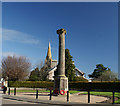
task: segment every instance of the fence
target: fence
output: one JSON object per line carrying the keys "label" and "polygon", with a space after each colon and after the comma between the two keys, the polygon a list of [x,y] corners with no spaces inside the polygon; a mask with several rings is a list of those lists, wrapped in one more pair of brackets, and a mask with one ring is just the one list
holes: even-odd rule
{"label": "fence", "polygon": [[[97,91],[100,92],[98,91],[105,92],[112,92],[112,104],[115,104],[115,92],[120,92],[120,90],[114,90],[110,91],[112,90],[98,89],[100,90],[80,90],[83,91],[87,91],[88,93],[88,103],[90,103],[90,92],[93,91]],[[67,91],[66,101],[69,102],[70,100],[69,91]],[[49,99],[50,100],[52,100],[52,95],[53,97],[52,93],[53,95],[52,90],[50,90]],[[37,88],[35,98],[38,99],[39,90]],[[17,91],[15,87],[14,89],[14,95],[18,94],[17,93]],[[10,94],[10,89],[9,87],[8,94],[9,96]]]}

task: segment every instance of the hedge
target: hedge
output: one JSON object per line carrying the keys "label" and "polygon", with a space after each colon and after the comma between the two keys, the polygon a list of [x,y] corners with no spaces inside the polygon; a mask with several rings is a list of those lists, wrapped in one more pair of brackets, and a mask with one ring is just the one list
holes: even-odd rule
{"label": "hedge", "polygon": [[111,82],[105,81],[107,82],[69,82],[69,88],[75,88],[73,89],[78,88],[76,89],[80,88],[78,89],[84,89],[82,90],[87,89],[91,90],[94,89],[111,89],[120,90],[120,82],[116,82],[110,81]]}
{"label": "hedge", "polygon": [[9,87],[20,87],[33,88],[48,88],[53,87],[54,83],[55,82],[43,81],[9,81]]}
{"label": "hedge", "polygon": [[[85,82],[77,81],[75,82],[69,82],[69,88],[78,89],[114,89],[119,90],[120,88],[120,82]],[[20,87],[35,88],[53,88],[54,86],[54,82],[46,81],[14,81],[16,82],[12,81],[9,81],[9,87]]]}

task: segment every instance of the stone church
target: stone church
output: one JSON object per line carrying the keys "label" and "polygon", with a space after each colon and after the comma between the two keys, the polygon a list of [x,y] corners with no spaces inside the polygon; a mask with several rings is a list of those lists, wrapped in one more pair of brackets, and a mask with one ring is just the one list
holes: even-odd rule
{"label": "stone church", "polygon": [[[55,72],[57,68],[57,63],[58,65],[57,60],[52,60],[51,47],[50,42],[49,42],[47,54],[45,61],[45,67],[48,67],[49,68],[48,77],[49,80],[54,80],[54,72]],[[82,77],[86,79],[85,77],[84,77],[85,73],[81,71],[77,68],[75,66],[75,75],[78,76],[82,76]]]}

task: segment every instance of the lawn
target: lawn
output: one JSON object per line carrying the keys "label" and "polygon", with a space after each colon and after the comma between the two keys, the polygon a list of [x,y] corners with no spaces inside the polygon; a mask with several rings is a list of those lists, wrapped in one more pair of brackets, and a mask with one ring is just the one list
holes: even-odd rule
{"label": "lawn", "polygon": [[[16,90],[16,92],[21,93],[36,93],[36,90]],[[46,92],[50,92],[50,90],[39,90],[38,89],[39,93]],[[13,90],[9,91],[12,93],[15,91]]]}
{"label": "lawn", "polygon": [[[112,97],[113,96],[112,92],[92,92],[91,90],[90,94],[92,95],[96,95],[105,96]],[[119,98],[116,102],[115,100],[115,103],[120,103],[120,97],[120,93],[116,92],[115,93],[115,97],[118,97]],[[88,94],[88,92],[82,92],[84,93],[80,93],[83,94]]]}
{"label": "lawn", "polygon": [[[26,92],[31,93],[35,93],[37,91],[35,90],[16,90],[16,92],[21,93],[28,93]],[[81,91],[70,90],[69,92],[70,94],[79,93]],[[46,92],[48,92],[49,94],[50,90],[39,90],[38,89],[39,93]],[[13,90],[9,91],[12,93],[15,91]]]}

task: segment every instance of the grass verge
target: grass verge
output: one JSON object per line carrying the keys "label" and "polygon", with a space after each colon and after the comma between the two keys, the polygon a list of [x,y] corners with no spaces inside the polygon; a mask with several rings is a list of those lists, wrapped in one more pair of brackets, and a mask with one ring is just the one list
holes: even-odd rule
{"label": "grass verge", "polygon": [[[35,90],[16,90],[17,93],[35,93],[37,91]],[[50,90],[39,90],[39,93],[43,93],[46,92],[47,93],[48,92],[49,94]],[[81,91],[77,91],[71,90],[69,92],[70,94],[79,93]],[[9,91],[12,93],[15,91],[13,90]]]}
{"label": "grass verge", "polygon": [[[112,97],[113,96],[112,92],[93,92],[91,91],[90,93],[91,95],[102,96]],[[116,92],[115,93],[115,97],[117,97],[119,99],[115,101],[115,103],[119,103],[120,105],[120,93]],[[83,92],[85,93],[80,93],[83,94],[88,94],[88,92]]]}

